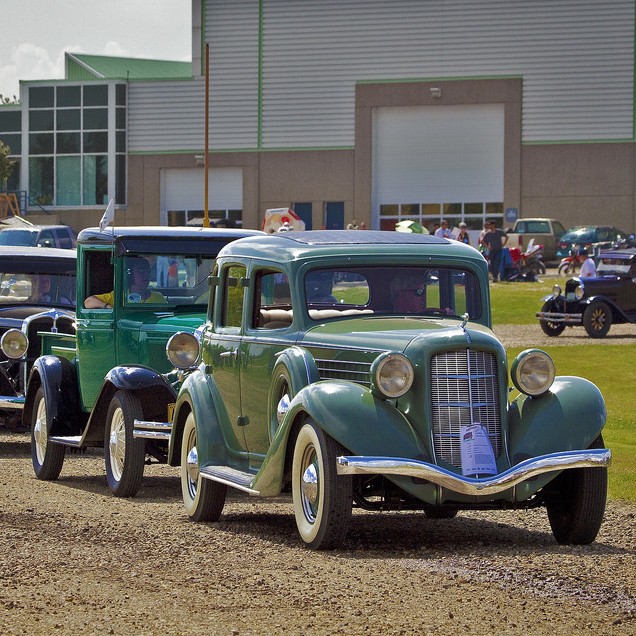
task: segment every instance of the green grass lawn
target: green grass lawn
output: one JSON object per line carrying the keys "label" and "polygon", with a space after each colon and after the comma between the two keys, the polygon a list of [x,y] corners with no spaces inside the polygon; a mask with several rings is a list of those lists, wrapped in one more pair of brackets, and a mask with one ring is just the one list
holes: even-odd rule
{"label": "green grass lawn", "polygon": [[[584,377],[598,386],[604,396],[608,415],[603,434],[606,447],[612,449],[612,464],[609,470],[609,498],[636,502],[636,416],[634,408],[634,387],[636,387],[636,367],[633,362],[636,357],[636,345],[625,345],[589,346],[572,346],[548,347],[543,349],[553,358],[558,375],[574,375]],[[522,349],[510,349],[507,354],[510,362]]]}
{"label": "green grass lawn", "polygon": [[551,293],[553,287],[556,282],[564,289],[565,285],[565,279],[556,279],[552,278],[537,283],[505,282],[490,285],[491,297],[491,308],[493,319],[493,324],[532,324],[537,322],[535,315],[542,307],[541,298]]}

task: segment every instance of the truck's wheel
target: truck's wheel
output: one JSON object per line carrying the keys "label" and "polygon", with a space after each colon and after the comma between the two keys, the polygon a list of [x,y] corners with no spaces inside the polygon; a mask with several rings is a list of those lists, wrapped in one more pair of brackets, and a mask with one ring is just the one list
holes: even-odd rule
{"label": "truck's wheel", "polygon": [[310,419],[306,419],[298,435],[294,449],[292,471],[292,494],[294,511],[297,525],[301,538],[311,549],[331,549],[339,547],[345,538],[350,521],[352,506],[352,476],[337,476],[336,457],[346,452],[337,442],[323,431]]}
{"label": "truck's wheel", "polygon": [[181,452],[181,482],[183,499],[187,514],[194,521],[217,521],[223,511],[228,486],[214,481],[202,478],[199,471],[197,445],[197,435],[194,415],[189,413],[185,422]]}
{"label": "truck's wheel", "polygon": [[116,497],[131,497],[136,494],[141,484],[144,469],[145,451],[145,440],[133,438],[134,420],[143,418],[143,411],[138,397],[130,391],[121,390],[114,395],[109,406],[106,422],[104,443],[106,471],[109,488]]}
{"label": "truck's wheel", "polygon": [[[565,323],[559,322],[554,322],[547,320],[541,319],[540,324],[541,328],[545,334],[551,337],[555,337],[559,335],[564,331],[565,327]],[[548,312],[552,311],[551,302],[546,302],[542,308],[542,312]]]}
{"label": "truck's wheel", "polygon": [[37,391],[35,396],[31,422],[31,446],[32,462],[36,476],[41,480],[56,480],[59,476],[63,465],[65,453],[65,445],[48,442],[48,427],[46,403],[44,394],[44,390],[41,386]]}
{"label": "truck's wheel", "polygon": [[[566,470],[547,485],[546,507],[553,534],[558,543],[578,545],[592,543],[596,537],[603,519],[607,495],[607,468],[580,468]],[[600,435],[590,448],[604,448],[603,439]]]}
{"label": "truck's wheel", "polygon": [[608,333],[612,324],[612,312],[608,305],[602,301],[595,301],[590,304],[585,311],[583,317],[583,321],[585,329],[589,336],[593,338],[602,338]]}

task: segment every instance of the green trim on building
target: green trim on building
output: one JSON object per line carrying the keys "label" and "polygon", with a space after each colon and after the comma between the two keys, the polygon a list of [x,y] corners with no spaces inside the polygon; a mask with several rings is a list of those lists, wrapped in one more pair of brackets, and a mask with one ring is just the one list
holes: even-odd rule
{"label": "green trim on building", "polygon": [[129,80],[147,80],[192,79],[192,66],[190,62],[185,62],[132,58],[127,58],[71,53],[66,52],[67,69],[66,80],[120,79]]}

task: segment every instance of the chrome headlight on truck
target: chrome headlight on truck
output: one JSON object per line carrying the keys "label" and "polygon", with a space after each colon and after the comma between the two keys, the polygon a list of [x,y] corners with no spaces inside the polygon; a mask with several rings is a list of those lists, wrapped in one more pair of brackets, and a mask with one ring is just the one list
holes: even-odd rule
{"label": "chrome headlight on truck", "polygon": [[166,354],[172,365],[179,369],[188,369],[195,365],[198,359],[200,351],[199,341],[193,334],[186,332],[178,332],[169,339],[166,348]]}
{"label": "chrome headlight on truck", "polygon": [[542,351],[535,349],[529,349],[520,353],[512,363],[510,371],[513,384],[519,391],[530,396],[538,396],[548,391],[552,385],[555,378],[555,366],[553,361],[549,355]]}
{"label": "chrome headlight on truck", "polygon": [[27,352],[29,343],[26,334],[17,329],[10,329],[4,334],[0,340],[0,348],[5,356],[16,360],[22,358]]}
{"label": "chrome headlight on truck", "polygon": [[370,375],[371,387],[374,394],[383,399],[390,398],[397,398],[405,394],[411,387],[414,377],[413,367],[409,359],[401,353],[386,353],[381,355],[375,360],[371,366]]}

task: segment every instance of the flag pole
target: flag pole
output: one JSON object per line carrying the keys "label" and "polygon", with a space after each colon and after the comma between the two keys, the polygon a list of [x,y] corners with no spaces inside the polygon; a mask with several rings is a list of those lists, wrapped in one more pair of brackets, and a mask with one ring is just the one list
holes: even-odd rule
{"label": "flag pole", "polygon": [[208,205],[209,186],[208,182],[209,178],[209,99],[209,43],[206,42],[205,49],[205,124],[204,128],[205,132],[204,168],[205,190],[204,214],[203,227],[210,228]]}

